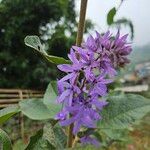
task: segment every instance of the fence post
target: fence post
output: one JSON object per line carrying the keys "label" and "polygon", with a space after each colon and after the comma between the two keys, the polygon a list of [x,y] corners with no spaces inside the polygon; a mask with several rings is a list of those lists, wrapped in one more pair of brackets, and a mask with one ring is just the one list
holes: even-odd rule
{"label": "fence post", "polygon": [[[20,114],[20,127],[21,133],[21,137],[24,143],[25,143],[24,130],[24,117],[22,111]],[[23,100],[23,95],[22,90],[19,90],[19,95],[20,101]]]}

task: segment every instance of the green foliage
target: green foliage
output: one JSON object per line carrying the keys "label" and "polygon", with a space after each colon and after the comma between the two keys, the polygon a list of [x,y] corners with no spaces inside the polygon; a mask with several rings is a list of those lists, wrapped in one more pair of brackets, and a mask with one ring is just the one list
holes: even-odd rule
{"label": "green foliage", "polygon": [[58,125],[53,128],[55,136],[56,141],[57,143],[57,147],[58,145],[60,149],[64,148],[65,146],[66,148],[67,138],[66,134],[65,134],[63,129],[59,126]]}
{"label": "green foliage", "polygon": [[26,36],[25,40],[24,41],[27,46],[31,47],[41,54],[42,55],[50,62],[56,64],[63,64],[70,63],[70,61],[68,60],[63,59],[65,58],[50,55],[49,56],[43,48],[42,45],[38,36]]}
{"label": "green foliage", "polygon": [[30,142],[28,146],[27,146],[25,150],[47,150],[52,149],[53,150],[54,149],[53,145],[50,144],[47,140],[42,138],[43,134],[43,130],[42,129],[40,130],[35,134],[37,135],[35,135],[30,138]]}
{"label": "green foliage", "polygon": [[56,103],[57,94],[56,81],[52,81],[48,86],[44,95],[44,98],[42,99],[30,99],[24,100],[20,102],[19,103],[20,109],[24,115],[25,115],[31,119],[36,120],[42,120],[49,119],[53,119],[58,112],[60,111],[61,107],[62,106]]}
{"label": "green foliage", "polygon": [[114,7],[108,12],[107,17],[107,24],[109,25],[113,24],[114,20],[114,17],[116,13],[116,8]]}
{"label": "green foliage", "polygon": [[44,95],[43,103],[44,101],[44,103],[48,108],[53,110],[54,114],[55,114],[60,110],[61,106],[61,105],[56,103],[56,101],[58,93],[57,92],[56,81],[51,81],[53,82],[50,82],[48,86]]}
{"label": "green foliage", "polygon": [[102,118],[103,118],[98,124],[99,128],[103,129],[121,129],[128,128],[129,125],[139,122],[140,119],[144,116],[150,111],[150,101],[147,99],[139,95],[129,94],[120,94],[122,95],[117,95],[108,97],[109,101],[109,104],[103,109],[102,114]]}
{"label": "green foliage", "polygon": [[55,112],[52,111],[47,108],[45,104],[44,106],[43,99],[27,99],[29,100],[24,100],[20,102],[19,103],[20,109],[22,113],[31,119],[36,120],[43,120],[52,118]]}
{"label": "green foliage", "polygon": [[[50,79],[56,79],[57,70],[53,65],[44,63],[41,59],[40,60],[30,48],[24,45],[23,39],[28,35],[38,35],[42,41],[42,42],[51,50],[47,52],[51,54],[55,53],[61,57],[67,57],[67,51],[74,42],[75,37],[75,33],[74,28],[76,25],[76,16],[74,4],[74,0],[27,0],[3,0],[0,4],[0,38],[2,42],[0,42],[0,77],[1,81],[0,83],[0,87],[7,88],[7,87],[12,88],[29,88],[44,89],[48,83]],[[68,32],[71,36],[67,36],[64,32]],[[49,40],[53,38],[54,36],[56,40]],[[63,41],[60,40],[63,36]]]}
{"label": "green foliage", "polygon": [[48,86],[44,95],[43,102],[51,112],[50,114],[52,119],[58,112],[59,112],[62,106],[61,105],[57,103],[56,98],[57,100],[57,94],[58,96],[56,81],[51,81],[53,82],[50,82]]}
{"label": "green foliage", "polygon": [[14,115],[19,112],[20,112],[19,106],[17,105],[13,105],[15,106],[10,106],[0,110],[0,124],[4,123],[5,122]]}
{"label": "green foliage", "polygon": [[122,145],[120,144],[125,145],[126,145],[126,144],[131,142],[131,139],[129,135],[129,130],[127,129],[118,129],[120,130],[116,129],[118,130],[106,129],[105,130],[103,129],[100,133],[102,136],[102,140],[100,141],[101,143],[101,148],[106,150],[107,149],[112,148],[112,145],[116,143]]}
{"label": "green foliage", "polygon": [[115,130],[111,129],[103,129],[102,132],[104,132],[107,136],[108,137],[112,140],[116,141],[123,142],[128,140],[128,132],[130,132],[126,129],[113,129]]}
{"label": "green foliage", "polygon": [[65,147],[66,143],[66,137],[62,129],[58,126],[54,127],[50,125],[52,124],[47,124],[49,125],[45,125],[43,129],[39,130],[36,134],[37,135],[35,135],[30,138],[30,142],[26,149],[27,150],[47,150],[52,149],[50,150],[57,149],[63,149]]}
{"label": "green foliage", "polygon": [[0,130],[0,149],[3,150],[12,150],[12,145],[9,137],[6,132],[1,129]]}
{"label": "green foliage", "polygon": [[26,145],[24,143],[21,139],[17,140],[13,145],[13,150],[25,150]]}

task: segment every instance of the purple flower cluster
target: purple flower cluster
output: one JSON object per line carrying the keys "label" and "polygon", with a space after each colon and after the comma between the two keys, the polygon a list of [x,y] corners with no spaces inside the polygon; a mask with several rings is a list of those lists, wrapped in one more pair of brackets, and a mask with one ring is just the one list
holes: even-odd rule
{"label": "purple flower cluster", "polygon": [[[92,128],[96,128],[96,122],[101,119],[100,113],[102,109],[108,103],[104,99],[108,92],[107,85],[113,82],[113,77],[117,74],[116,69],[123,66],[129,62],[127,56],[131,51],[131,47],[126,41],[127,35],[120,36],[119,31],[115,37],[114,37],[108,32],[101,36],[97,31],[96,33],[96,37],[89,36],[86,42],[81,46],[83,47],[72,46],[70,53],[68,56],[71,61],[71,64],[66,64],[58,65],[58,69],[68,74],[58,81],[58,87],[59,95],[57,101],[63,104],[63,108],[56,116],[62,126],[67,126],[73,123],[74,125],[73,132],[75,136],[79,132],[81,127]],[[83,137],[80,141],[86,143],[85,140],[88,139],[87,142],[91,137]]]}

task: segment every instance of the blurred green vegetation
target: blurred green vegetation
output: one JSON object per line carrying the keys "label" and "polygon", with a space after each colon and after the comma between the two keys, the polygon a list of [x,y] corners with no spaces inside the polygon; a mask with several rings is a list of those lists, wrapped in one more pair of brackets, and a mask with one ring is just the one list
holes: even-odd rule
{"label": "blurred green vegetation", "polygon": [[[41,59],[41,56],[37,56],[32,49],[25,46],[24,41],[25,36],[30,35],[38,35],[41,39],[47,50],[49,54],[66,57],[71,45],[75,43],[75,39],[77,27],[75,7],[74,0],[18,0],[2,0],[0,4],[0,88],[25,88],[44,89],[50,80],[56,79],[56,73],[58,78],[59,73],[55,66],[49,65]],[[86,32],[92,27],[92,23],[88,20]]]}

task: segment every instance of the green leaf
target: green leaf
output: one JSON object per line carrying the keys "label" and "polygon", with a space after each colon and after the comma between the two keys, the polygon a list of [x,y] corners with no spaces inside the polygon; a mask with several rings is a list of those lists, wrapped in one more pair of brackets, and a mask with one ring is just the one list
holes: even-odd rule
{"label": "green leaf", "polygon": [[54,132],[57,145],[57,147],[59,147],[61,149],[65,147],[67,142],[67,137],[62,129],[58,124],[57,126],[56,126],[53,128]]}
{"label": "green leaf", "polygon": [[113,8],[108,12],[107,17],[107,24],[110,25],[114,22],[114,17],[116,13],[116,8],[115,7]]}
{"label": "green leaf", "polygon": [[43,101],[45,105],[46,105],[51,112],[51,114],[50,114],[52,117],[56,115],[57,112],[58,114],[59,110],[60,112],[61,106],[60,104],[57,104],[56,100],[58,92],[57,91],[57,86],[56,81],[51,81],[53,82],[50,82],[48,86],[44,95],[44,100]]}
{"label": "green leaf", "polygon": [[15,106],[10,106],[0,110],[0,124],[4,123],[5,122],[11,117],[15,114],[19,112],[20,110],[19,111],[19,106],[17,105],[13,105]]}
{"label": "green leaf", "polygon": [[26,36],[24,40],[25,44],[30,47],[34,49],[47,59],[49,62],[56,64],[69,64],[70,62],[69,60],[63,59],[65,58],[49,55],[47,54],[45,50],[44,50],[42,45],[38,36]]}
{"label": "green leaf", "polygon": [[38,131],[37,131],[35,135],[30,137],[30,141],[28,145],[25,150],[34,150],[38,144],[39,141],[43,134],[43,130],[42,129]]}
{"label": "green leaf", "polygon": [[52,125],[50,124],[46,124],[43,129],[43,139],[45,139],[55,147],[57,146],[56,139],[55,141],[55,136]]}
{"label": "green leaf", "polygon": [[114,24],[111,24],[117,26],[115,25],[119,26],[121,25],[128,26],[130,28],[131,34],[131,39],[135,38],[134,37],[134,27],[132,21],[128,19],[125,18],[119,19],[112,23]]}
{"label": "green leaf", "polygon": [[134,123],[139,122],[142,117],[146,115],[150,110],[150,100],[147,99],[139,95],[129,94],[123,94],[116,96],[112,96],[108,98],[109,102],[109,103],[103,110],[101,116],[102,114],[102,119],[98,124],[99,128],[103,129],[122,129],[126,128],[130,125]]}
{"label": "green leaf", "polygon": [[51,110],[48,109],[45,104],[44,104],[42,99],[30,99],[26,100],[21,100],[23,101],[19,102],[20,108],[23,114],[30,118],[30,119],[37,120],[43,120],[52,118],[51,113],[52,113]]}
{"label": "green leaf", "polygon": [[126,141],[128,138],[128,132],[130,132],[126,129],[103,129],[102,132],[103,132],[111,139],[119,141]]}
{"label": "green leaf", "polygon": [[43,130],[42,129],[38,131],[35,135],[30,138],[30,141],[28,145],[25,150],[54,150],[55,148],[46,140],[42,138],[43,136]]}
{"label": "green leaf", "polygon": [[48,55],[44,55],[49,62],[56,64],[70,64],[71,62],[70,61],[65,59],[62,57],[54,56],[50,55],[46,54]]}
{"label": "green leaf", "polygon": [[67,140],[66,140],[67,138],[64,132],[60,126],[57,126],[59,125],[53,127],[51,124],[46,124],[43,129],[43,139],[44,139],[48,140],[50,144],[51,144],[57,149],[63,149],[66,145]]}
{"label": "green leaf", "polygon": [[48,124],[44,126],[44,128],[37,132],[36,135],[35,135],[30,138],[30,142],[26,149],[27,150],[47,150],[52,149],[50,150],[57,149],[64,149],[64,148],[66,144],[66,140],[67,138],[62,129],[58,126],[54,127],[50,124]]}
{"label": "green leaf", "polygon": [[61,107],[61,105],[56,103],[57,94],[56,81],[52,81],[48,86],[44,95],[44,98],[42,99],[34,99],[24,100],[19,103],[21,111],[28,117],[35,120],[42,120],[49,119],[53,119],[58,112],[60,111]]}
{"label": "green leaf", "polygon": [[22,139],[19,139],[13,143],[13,148],[11,149],[16,150],[25,150],[26,146],[27,146]]}
{"label": "green leaf", "polygon": [[0,130],[0,149],[3,150],[12,150],[12,145],[9,137],[6,132],[1,129]]}

